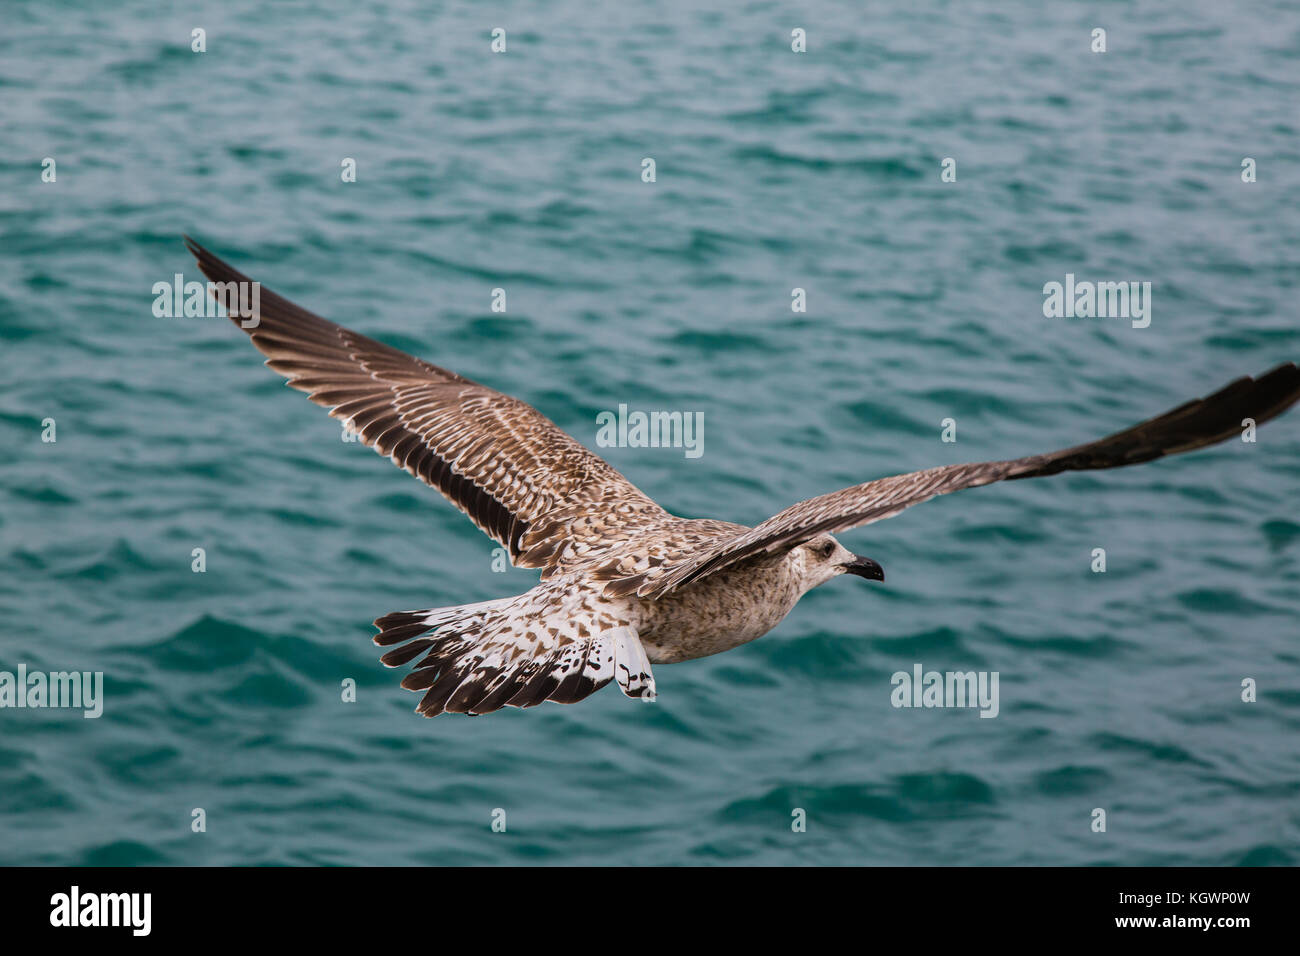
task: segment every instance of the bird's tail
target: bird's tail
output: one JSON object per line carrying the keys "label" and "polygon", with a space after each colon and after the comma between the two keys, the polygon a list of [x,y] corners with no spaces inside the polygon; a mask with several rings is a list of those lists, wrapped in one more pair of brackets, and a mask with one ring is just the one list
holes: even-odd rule
{"label": "bird's tail", "polygon": [[568,704],[583,699],[616,678],[627,695],[653,701],[656,692],[649,662],[634,628],[594,619],[583,624],[579,632],[562,638],[537,618],[532,591],[515,597],[451,607],[389,613],[375,621],[374,644],[392,648],[380,660],[388,667],[402,666],[425,654],[400,683],[405,689],[425,692],[416,711],[430,717],[446,712],[485,714],[505,706],[530,707],[548,700]]}
{"label": "bird's tail", "polygon": [[386,666],[399,666],[410,661],[421,651],[435,643],[433,638],[406,643],[419,636],[454,624],[461,625],[453,630],[462,630],[481,623],[485,616],[493,611],[508,607],[514,597],[483,602],[439,608],[392,612],[375,620],[374,625],[380,632],[373,637],[374,644],[382,647],[405,643],[405,645],[385,654],[381,660]]}

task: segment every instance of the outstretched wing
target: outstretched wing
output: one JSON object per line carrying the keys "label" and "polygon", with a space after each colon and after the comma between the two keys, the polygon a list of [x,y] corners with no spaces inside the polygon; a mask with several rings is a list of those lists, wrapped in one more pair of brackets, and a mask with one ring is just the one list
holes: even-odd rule
{"label": "outstretched wing", "polygon": [[1204,447],[1240,434],[1245,418],[1260,424],[1283,412],[1300,398],[1300,370],[1289,362],[1256,379],[1244,376],[1206,398],[1188,402],[1164,414],[1094,442],[1047,454],[1002,461],[950,465],[879,479],[800,502],[751,529],[721,537],[710,546],[633,575],[613,578],[605,593],[660,596],[718,570],[755,555],[789,550],[823,533],[835,533],[891,517],[910,506],[942,494],[999,481],[1050,475],[1065,471],[1122,467]]}
{"label": "outstretched wing", "polygon": [[[630,531],[671,517],[614,469],[527,404],[319,317],[261,286],[252,316],[230,315],[267,359],[266,364],[357,433],[361,441],[442,493],[488,535],[508,549],[512,564],[555,572],[570,554],[597,552]],[[250,283],[247,277],[187,237],[185,243],[210,281],[214,296],[225,304],[226,283]]]}

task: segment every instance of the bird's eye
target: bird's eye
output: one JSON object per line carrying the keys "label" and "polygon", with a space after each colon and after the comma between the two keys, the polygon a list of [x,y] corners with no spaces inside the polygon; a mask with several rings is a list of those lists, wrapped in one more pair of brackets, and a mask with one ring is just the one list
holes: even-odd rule
{"label": "bird's eye", "polygon": [[835,546],[832,542],[828,542],[818,548],[818,553],[821,558],[829,558],[835,550]]}

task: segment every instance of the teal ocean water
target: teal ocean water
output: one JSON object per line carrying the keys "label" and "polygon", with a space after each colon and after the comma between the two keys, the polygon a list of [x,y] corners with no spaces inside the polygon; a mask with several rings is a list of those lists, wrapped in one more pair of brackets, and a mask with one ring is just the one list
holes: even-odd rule
{"label": "teal ocean water", "polygon": [[[661,448],[600,449],[629,478],[675,513],[755,523],[798,499],[911,468],[1050,450],[1096,437],[1299,355],[1300,9],[1289,3],[544,3],[41,3],[6,3],[0,38],[0,671],[103,671],[103,717],[65,710],[0,710],[0,864],[1297,864],[1300,853],[1300,414],[1210,450],[1133,469],[1000,485],[943,498],[841,538],[888,569],[883,586],[848,577],[812,592],[771,635],[719,657],[656,668],[660,699],[647,706],[607,688],[579,705],[424,720],[370,643],[370,620],[388,611],[491,599],[531,588],[536,572],[492,570],[492,543],[440,497],[359,445],[277,377],[225,319],[154,317],[153,283],[199,277],[178,238],[187,231],[275,290],[333,319],[525,399],[593,449],[599,413],[619,406],[704,413],[704,454]],[[891,674],[923,668],[999,672],[1000,715],[891,707]],[[1066,277],[1152,282],[1150,327],[1115,319],[1044,317],[1043,285]],[[506,29],[506,53],[490,52],[492,28]],[[1091,572],[1093,548],[1107,550],[1107,573]],[[1107,29],[1107,52],[1091,52],[1093,28]],[[791,52],[792,29],[806,30],[807,53]],[[1242,702],[1242,679],[1258,681],[1258,701]]]}

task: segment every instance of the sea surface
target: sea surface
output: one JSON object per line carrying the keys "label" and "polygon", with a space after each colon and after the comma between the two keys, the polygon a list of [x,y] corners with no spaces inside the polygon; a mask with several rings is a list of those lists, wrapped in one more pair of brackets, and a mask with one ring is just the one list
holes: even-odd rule
{"label": "sea surface", "polygon": [[[372,619],[389,611],[485,600],[529,589],[537,572],[493,569],[493,544],[436,494],[358,444],[276,375],[225,318],[156,318],[153,284],[200,277],[179,238],[188,232],[276,291],[328,317],[527,400],[592,449],[602,410],[675,410],[704,414],[703,455],[676,448],[598,448],[631,480],[675,513],[755,523],[802,498],[912,468],[1041,452],[1089,440],[1300,355],[1300,7],[1288,2],[540,3],[6,2],[0,22],[0,670],[103,672],[104,712],[0,709],[0,864],[1300,864],[1300,412],[1212,449],[1135,468],[1004,484],[950,496],[840,537],[888,569],[884,585],[846,577],[813,592],[764,639],[708,660],[656,667],[659,700],[645,705],[609,687],[580,704],[424,720],[370,642]],[[1151,321],[1044,317],[1044,285],[1064,278],[1152,283]],[[998,672],[1000,712],[892,707],[891,674],[924,670]]]}

